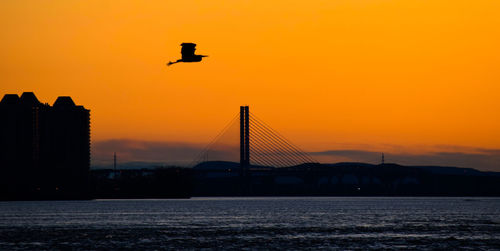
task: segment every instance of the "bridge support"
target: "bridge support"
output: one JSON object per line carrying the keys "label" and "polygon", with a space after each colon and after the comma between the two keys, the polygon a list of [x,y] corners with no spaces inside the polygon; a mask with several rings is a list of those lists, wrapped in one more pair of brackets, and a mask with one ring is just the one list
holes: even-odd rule
{"label": "bridge support", "polygon": [[250,134],[249,129],[250,131],[249,122],[249,106],[240,106],[240,157],[241,175],[247,175],[250,164]]}

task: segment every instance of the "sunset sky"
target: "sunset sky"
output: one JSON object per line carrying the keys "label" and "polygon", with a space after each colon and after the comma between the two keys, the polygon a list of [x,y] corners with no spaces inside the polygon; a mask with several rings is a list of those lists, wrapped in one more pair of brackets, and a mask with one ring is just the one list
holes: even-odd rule
{"label": "sunset sky", "polygon": [[[34,91],[40,101],[52,104],[58,96],[67,95],[90,110],[94,164],[102,161],[114,151],[127,152],[127,144],[152,149],[149,160],[129,153],[129,160],[169,162],[176,158],[168,150],[179,146],[205,146],[238,113],[240,105],[249,105],[251,111],[287,138],[322,161],[360,161],[378,163],[380,152],[385,152],[387,161],[405,164],[427,164],[456,165],[500,172],[500,1],[490,0],[417,0],[233,1],[155,1],[56,0],[46,1],[0,0],[0,94]],[[181,42],[197,42],[197,53],[210,55],[199,63],[184,63],[166,67],[166,62],[179,59]]]}

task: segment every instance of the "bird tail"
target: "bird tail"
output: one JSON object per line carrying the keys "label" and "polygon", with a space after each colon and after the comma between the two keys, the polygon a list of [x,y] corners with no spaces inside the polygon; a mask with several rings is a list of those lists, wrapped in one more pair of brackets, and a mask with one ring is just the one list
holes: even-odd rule
{"label": "bird tail", "polygon": [[167,63],[167,66],[169,66],[175,63],[170,61]]}

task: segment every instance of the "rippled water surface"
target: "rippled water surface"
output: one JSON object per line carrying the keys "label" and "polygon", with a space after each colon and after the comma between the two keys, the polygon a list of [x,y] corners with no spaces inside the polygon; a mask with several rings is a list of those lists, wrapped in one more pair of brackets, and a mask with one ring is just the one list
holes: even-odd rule
{"label": "rippled water surface", "polygon": [[342,197],[322,198],[196,198],[185,200],[113,200],[77,201],[0,202],[0,250],[34,250],[73,249],[90,250],[132,249],[136,250],[175,249],[313,249],[365,250],[370,249],[450,249],[495,250],[500,249],[500,198],[352,198]]}

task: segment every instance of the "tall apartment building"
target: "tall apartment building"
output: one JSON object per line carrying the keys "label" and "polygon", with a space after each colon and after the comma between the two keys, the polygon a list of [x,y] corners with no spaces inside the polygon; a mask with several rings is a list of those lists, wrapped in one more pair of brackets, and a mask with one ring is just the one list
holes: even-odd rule
{"label": "tall apartment building", "polygon": [[40,102],[32,92],[25,92],[20,97],[16,94],[6,94],[0,102],[0,199],[75,199],[88,197],[88,175],[90,167],[90,111],[81,106],[77,106],[70,97],[59,97],[52,106]]}

